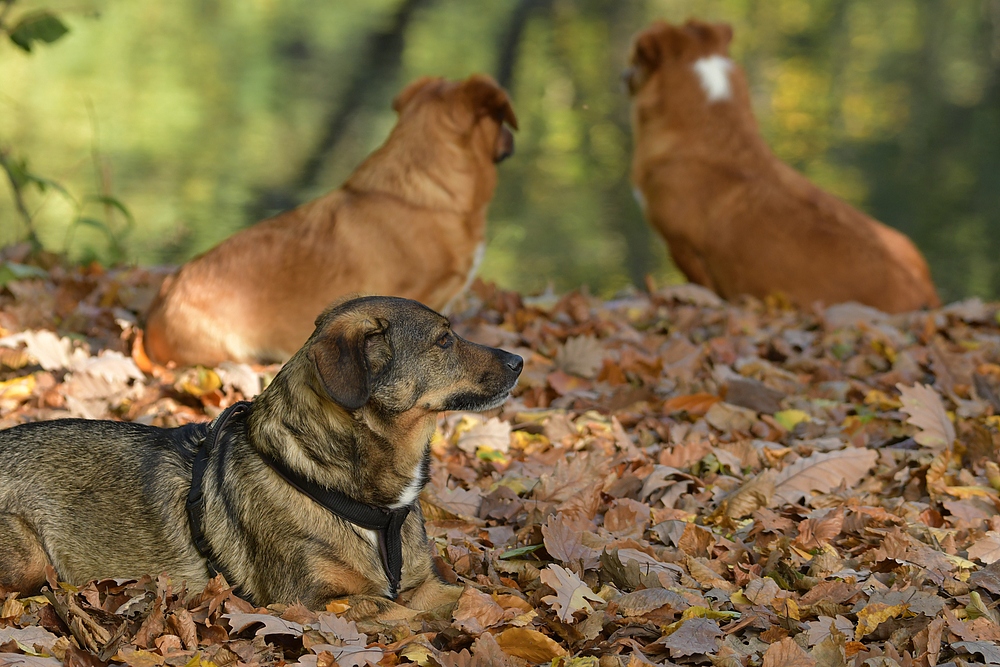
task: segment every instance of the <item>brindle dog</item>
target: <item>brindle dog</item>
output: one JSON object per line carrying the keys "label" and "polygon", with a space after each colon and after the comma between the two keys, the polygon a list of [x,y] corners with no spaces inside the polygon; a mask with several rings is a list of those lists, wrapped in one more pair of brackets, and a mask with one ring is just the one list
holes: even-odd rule
{"label": "brindle dog", "polygon": [[[505,402],[523,366],[520,356],[468,342],[452,332],[447,319],[413,300],[385,297],[363,297],[332,305],[317,319],[315,332],[256,399],[210,424],[164,429],[132,423],[70,419],[25,424],[0,432],[0,592],[32,593],[45,583],[45,566],[52,565],[61,579],[78,584],[95,579],[165,572],[194,586],[205,585],[212,565],[255,604],[300,601],[312,608],[322,608],[330,599],[350,595],[354,616],[378,616],[390,613],[394,584],[384,536],[330,512],[301,489],[318,487],[369,510],[398,516],[396,553],[402,557],[398,602],[420,611],[455,601],[461,589],[444,583],[435,573],[417,497],[428,479],[430,438],[439,412],[450,410],[490,410]],[[204,463],[191,492],[199,456]],[[189,497],[197,500],[194,514],[186,507]]]}

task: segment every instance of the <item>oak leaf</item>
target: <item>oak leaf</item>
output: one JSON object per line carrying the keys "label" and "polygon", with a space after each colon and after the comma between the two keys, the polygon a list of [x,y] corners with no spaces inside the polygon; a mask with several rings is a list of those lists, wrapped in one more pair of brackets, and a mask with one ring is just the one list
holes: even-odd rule
{"label": "oak leaf", "polygon": [[579,611],[592,612],[593,608],[589,602],[603,602],[604,600],[598,596],[573,572],[554,564],[548,566],[540,572],[540,578],[543,583],[555,590],[556,595],[543,596],[542,600],[556,611],[559,619],[568,623],[573,623],[573,614]]}

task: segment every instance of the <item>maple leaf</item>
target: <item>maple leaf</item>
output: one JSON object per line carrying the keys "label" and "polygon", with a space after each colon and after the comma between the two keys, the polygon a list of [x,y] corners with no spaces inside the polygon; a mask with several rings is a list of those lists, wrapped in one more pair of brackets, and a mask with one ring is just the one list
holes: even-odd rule
{"label": "maple leaf", "polygon": [[931,386],[917,384],[910,388],[900,383],[896,385],[901,394],[902,411],[910,415],[906,421],[921,430],[913,437],[917,443],[936,449],[950,447],[955,438],[954,426],[949,418],[939,395]]}
{"label": "maple leaf", "polygon": [[573,616],[577,611],[592,612],[593,608],[589,601],[603,603],[603,599],[596,595],[576,574],[553,563],[541,571],[540,576],[542,583],[552,588],[557,594],[543,597],[542,600],[556,611],[559,619],[570,624],[574,621]]}

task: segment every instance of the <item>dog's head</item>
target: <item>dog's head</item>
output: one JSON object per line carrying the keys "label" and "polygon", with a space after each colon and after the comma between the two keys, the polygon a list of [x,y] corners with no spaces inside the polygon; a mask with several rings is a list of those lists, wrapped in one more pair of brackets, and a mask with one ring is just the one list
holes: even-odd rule
{"label": "dog's head", "polygon": [[483,411],[500,406],[509,396],[524,364],[520,356],[473,343],[455,335],[446,318],[416,301],[401,298],[372,296],[352,299],[332,306],[318,317],[316,330],[306,345],[306,352],[313,364],[319,383],[330,400],[350,412],[366,407],[385,418],[415,410],[425,414],[451,410]]}
{"label": "dog's head", "polygon": [[481,148],[488,153],[493,162],[499,162],[512,154],[514,149],[514,139],[510,128],[518,129],[517,119],[507,93],[490,76],[475,74],[463,81],[451,82],[439,77],[421,77],[404,88],[394,100],[393,107],[402,121],[418,123],[433,123],[435,128],[440,127],[443,121],[458,137],[470,137],[469,145]]}
{"label": "dog's head", "polygon": [[665,112],[677,120],[689,113],[693,118],[704,113],[707,106],[730,99],[734,96],[734,64],[729,58],[728,48],[733,36],[732,29],[728,24],[714,24],[691,19],[682,26],[675,26],[659,20],[637,35],[633,41],[628,67],[622,74],[632,99],[634,109],[640,121],[648,114],[662,116]]}

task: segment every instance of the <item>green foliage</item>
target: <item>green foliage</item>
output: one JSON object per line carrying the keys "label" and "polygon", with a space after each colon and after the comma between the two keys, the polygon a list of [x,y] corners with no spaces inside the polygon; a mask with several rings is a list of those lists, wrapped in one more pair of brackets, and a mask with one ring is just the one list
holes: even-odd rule
{"label": "green foliage", "polygon": [[[661,282],[678,279],[659,237],[651,232],[631,196],[629,106],[617,80],[632,36],[656,17],[681,22],[690,16],[729,21],[736,31],[731,55],[746,69],[762,134],[778,155],[824,187],[910,236],[927,256],[944,298],[1000,296],[1000,206],[1000,65],[993,36],[1000,33],[1000,12],[984,12],[982,0],[870,2],[866,0],[665,0],[548,2],[536,0],[515,51],[511,91],[520,122],[515,155],[499,167],[499,187],[490,211],[489,244],[482,274],[523,292],[585,285],[605,296],[651,273]],[[382,141],[395,120],[390,104],[393,93],[418,74],[465,76],[472,71],[499,72],[502,40],[523,0],[470,3],[459,0],[425,0],[405,28],[402,64],[385,80],[375,80],[366,45],[371,35],[389,30],[402,0],[266,3],[237,0],[130,3],[85,0],[82,8],[62,0],[18,0],[17,8],[73,13],[72,37],[32,58],[5,58],[4,96],[0,97],[0,137],[31,158],[32,168],[78,193],[94,191],[118,193],[135,215],[134,230],[117,208],[90,201],[84,217],[104,220],[116,241],[103,229],[79,222],[75,205],[50,187],[44,192],[31,185],[28,200],[39,239],[48,248],[60,250],[72,225],[73,257],[122,255],[141,262],[181,262],[258,219],[262,195],[276,190],[283,195],[263,208],[273,212],[332,190]],[[318,186],[293,186],[357,71],[370,75],[373,93],[353,115],[344,134],[323,156]],[[100,165],[83,169],[97,141],[80,99],[90,100],[102,128]],[[12,219],[16,205],[0,196],[0,220]],[[0,223],[0,244],[16,239],[21,231]]]}
{"label": "green foliage", "polygon": [[31,52],[33,42],[52,43],[58,40],[70,31],[64,24],[52,11],[40,10],[26,14],[12,27],[8,31],[9,37],[13,43],[26,52]]}

